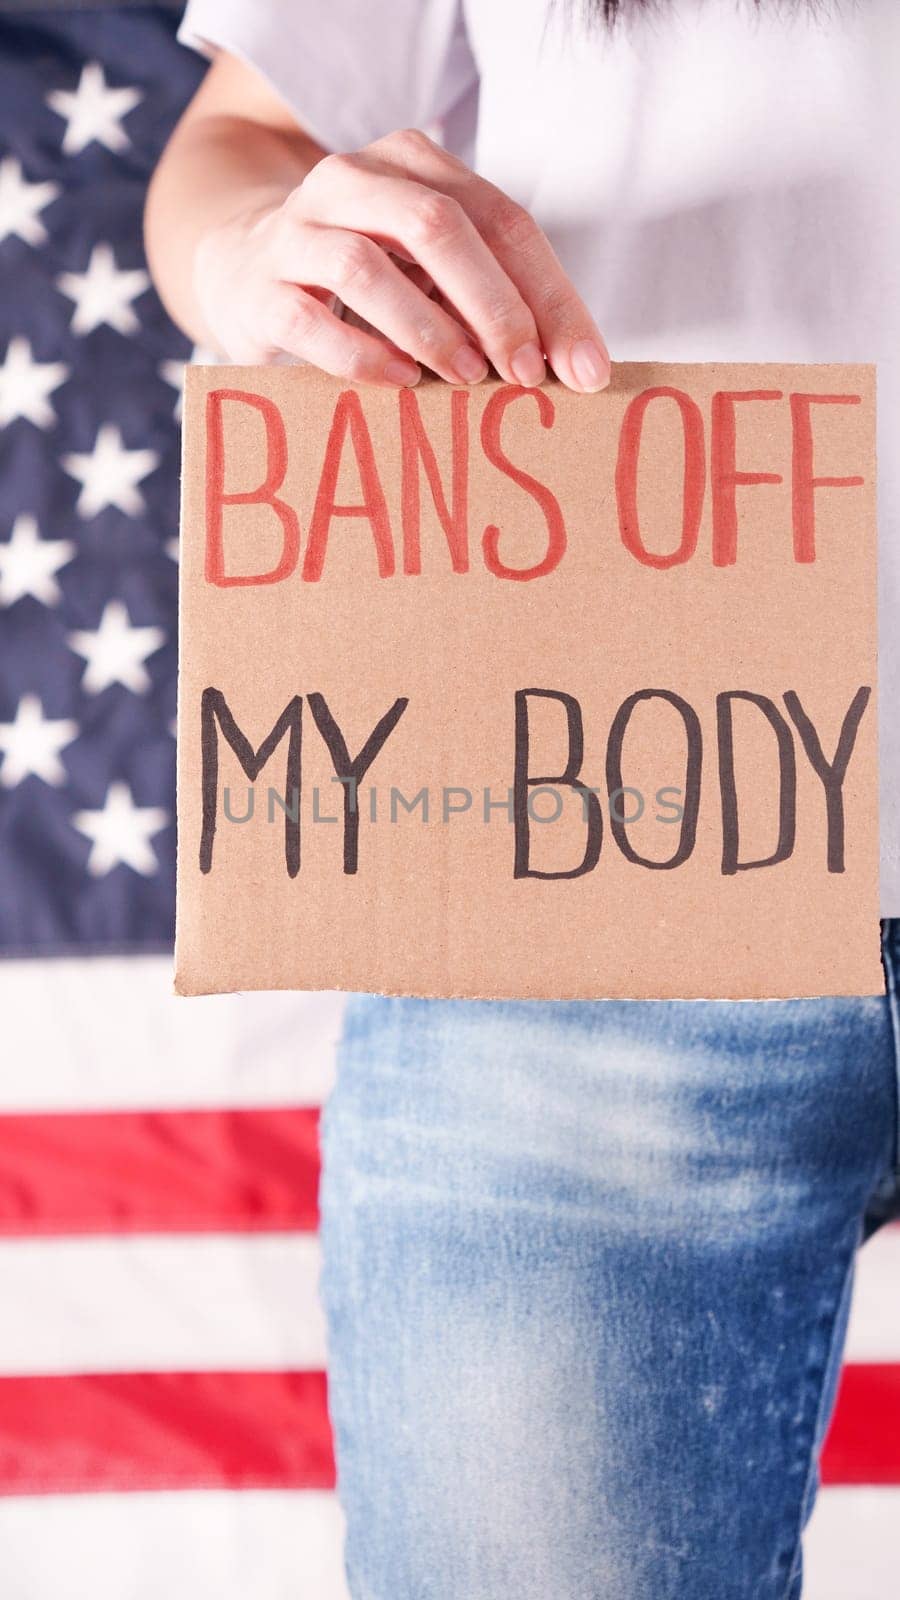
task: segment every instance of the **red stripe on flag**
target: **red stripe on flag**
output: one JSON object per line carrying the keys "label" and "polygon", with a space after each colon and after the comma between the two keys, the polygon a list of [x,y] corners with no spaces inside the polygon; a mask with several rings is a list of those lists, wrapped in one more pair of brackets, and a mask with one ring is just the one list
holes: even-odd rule
{"label": "red stripe on flag", "polygon": [[323,1372],[193,1372],[13,1378],[0,1379],[0,1495],[115,1491],[267,1488],[332,1489],[335,1477]]}
{"label": "red stripe on flag", "polygon": [[832,1485],[900,1485],[900,1364],[851,1364],[843,1369],[835,1414],[822,1457],[822,1483]]}
{"label": "red stripe on flag", "polygon": [[187,1232],[313,1229],[317,1227],[318,1145],[318,1110],[306,1108],[0,1115],[0,1235],[65,1235],[114,1232]]}
{"label": "red stripe on flag", "polygon": [[[327,1489],[334,1486],[334,1469],[324,1373],[210,1372],[0,1378],[0,1495],[205,1488]],[[839,1404],[822,1460],[822,1481],[826,1484],[900,1484],[900,1364],[879,1366],[848,1366],[843,1375]]]}

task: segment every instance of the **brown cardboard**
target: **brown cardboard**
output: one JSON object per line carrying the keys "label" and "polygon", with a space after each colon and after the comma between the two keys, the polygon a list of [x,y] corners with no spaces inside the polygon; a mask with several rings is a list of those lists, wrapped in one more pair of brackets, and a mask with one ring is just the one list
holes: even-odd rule
{"label": "brown cardboard", "polygon": [[[874,369],[863,367],[618,365],[609,392],[580,398],[555,383],[527,392],[490,381],[468,392],[426,380],[412,393],[355,389],[303,368],[189,368],[186,388],[179,734],[179,845],[176,989],[183,994],[258,988],[338,988],[419,995],[537,997],[776,997],[879,992]],[[334,782],[343,754],[355,758],[379,723],[384,742],[359,785],[355,816],[348,783]],[[512,788],[516,822],[500,807]],[[252,760],[268,738],[268,763]]]}

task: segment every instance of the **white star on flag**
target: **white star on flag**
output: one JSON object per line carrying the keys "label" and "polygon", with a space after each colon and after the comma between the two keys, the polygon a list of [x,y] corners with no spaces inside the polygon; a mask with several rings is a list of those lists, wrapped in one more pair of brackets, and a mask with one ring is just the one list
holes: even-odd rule
{"label": "white star on flag", "polygon": [[31,345],[27,338],[18,336],[10,339],[5,357],[0,369],[0,426],[6,426],[18,418],[25,418],[36,426],[46,430],[56,422],[56,414],[48,396],[68,378],[70,369],[63,363],[55,362],[41,363],[33,360]]}
{"label": "white star on flag", "polygon": [[93,451],[88,453],[71,453],[62,457],[63,469],[82,484],[76,510],[83,519],[90,519],[110,505],[130,516],[139,516],[144,509],[144,500],[136,485],[158,466],[160,457],[150,449],[127,450],[117,425],[105,423],[98,432]]}
{"label": "white star on flag", "polygon": [[186,362],[176,358],[167,358],[160,363],[158,370],[163,380],[180,392],[182,385]]}
{"label": "white star on flag", "polygon": [[12,234],[31,246],[38,246],[48,238],[47,231],[38,214],[60,194],[60,186],[52,181],[31,183],[25,179],[21,163],[13,156],[0,160],[0,243]]}
{"label": "white star on flag", "polygon": [[47,606],[57,604],[62,596],[55,576],[56,572],[70,561],[76,552],[76,545],[70,540],[45,540],[41,538],[35,517],[22,512],[15,520],[9,541],[0,541],[0,605],[10,606],[28,594]]}
{"label": "white star on flag", "polygon": [[177,391],[177,398],[173,414],[177,422],[181,423],[183,407],[182,390],[186,362],[182,360],[169,358],[162,361],[159,365],[158,370],[160,377]]}
{"label": "white star on flag", "polygon": [[79,630],[68,634],[68,644],[87,661],[81,685],[86,693],[97,694],[116,682],[137,694],[147,693],[152,684],[143,662],[165,643],[165,632],[156,626],[135,627],[131,625],[127,608],[120,600],[110,600],[105,606],[98,630]]}
{"label": "white star on flag", "polygon": [[71,322],[71,331],[77,335],[86,335],[105,322],[124,336],[136,332],[141,325],[130,303],[150,286],[150,277],[144,270],[118,271],[112,247],[106,243],[96,243],[85,273],[66,272],[56,279],[57,286],[62,293],[76,303]]}
{"label": "white star on flag", "polygon": [[113,782],[109,787],[103,808],[98,810],[83,810],[73,816],[75,828],[93,842],[87,866],[91,876],[102,877],[121,862],[143,876],[152,876],[158,869],[158,858],[148,840],[167,826],[170,815],[160,807],[136,807],[129,786],[123,782]]}
{"label": "white star on flag", "polygon": [[186,365],[191,364],[213,365],[218,364],[218,358],[214,352],[205,347],[198,345],[193,348],[189,361],[171,358],[162,361],[159,365],[158,370],[160,377],[177,391],[178,395],[174,412],[175,419],[180,422],[182,417],[182,392]]}
{"label": "white star on flag", "polygon": [[84,64],[76,91],[56,90],[45,96],[48,106],[68,122],[62,145],[64,154],[77,154],[95,141],[114,153],[129,147],[130,141],[120,124],[122,119],[141,102],[143,95],[134,88],[115,89],[108,87],[102,66],[98,61]]}
{"label": "white star on flag", "polygon": [[67,775],[58,753],[77,737],[79,731],[77,723],[69,719],[53,720],[44,718],[40,698],[28,693],[20,698],[14,721],[10,723],[0,723],[0,749],[4,754],[0,767],[0,782],[7,788],[13,788],[31,774],[35,775],[50,785],[58,786],[65,781]]}

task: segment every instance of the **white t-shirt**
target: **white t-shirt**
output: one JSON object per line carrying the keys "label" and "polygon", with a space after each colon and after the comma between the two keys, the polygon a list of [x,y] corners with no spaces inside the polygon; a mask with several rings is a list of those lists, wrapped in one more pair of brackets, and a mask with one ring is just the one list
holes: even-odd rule
{"label": "white t-shirt", "polygon": [[616,30],[585,22],[582,0],[189,0],[181,36],[187,43],[223,47],[257,67],[323,147],[351,151],[398,127],[440,124],[446,144],[533,211],[602,328],[615,359],[878,362],[880,411],[882,911],[900,916],[900,48],[900,0],[739,0],[661,0],[647,11],[626,0]]}

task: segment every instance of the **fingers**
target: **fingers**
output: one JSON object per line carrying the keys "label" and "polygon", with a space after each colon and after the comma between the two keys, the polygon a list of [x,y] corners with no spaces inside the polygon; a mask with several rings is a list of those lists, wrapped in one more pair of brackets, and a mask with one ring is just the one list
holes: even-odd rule
{"label": "fingers", "polygon": [[424,135],[413,131],[392,135],[369,148],[367,155],[384,163],[389,170],[403,170],[457,200],[533,316],[542,347],[556,375],[571,388],[591,393],[609,384],[610,362],[606,345],[594,321],[555,254],[545,234],[527,211]]}
{"label": "fingers", "polygon": [[340,378],[383,386],[408,387],[418,382],[422,370],[404,352],[365,330],[348,326],[316,297],[291,284],[278,284],[270,292],[261,319],[270,358],[284,351]]}
{"label": "fingers", "polygon": [[[273,233],[266,222],[269,256],[279,284],[268,296],[272,348],[286,350],[335,374],[368,382],[406,384],[417,381],[420,362],[453,383],[474,383],[487,374],[486,356],[505,380],[531,388],[544,380],[547,359],[560,379],[574,390],[593,393],[609,384],[609,357],[601,334],[539,226],[524,209],[419,132],[394,134],[354,156],[330,156],[319,162],[277,214]],[[336,297],[368,327],[350,327],[333,315],[328,297]]]}
{"label": "fingers", "polygon": [[437,187],[459,201],[533,314],[543,350],[558,378],[570,388],[592,393],[609,385],[610,359],[604,338],[545,235],[528,211],[422,133],[411,129],[382,139],[367,152],[391,166],[415,174],[419,181]]}
{"label": "fingers", "polygon": [[[407,253],[427,272],[444,298],[455,308],[480,348],[507,381],[532,386],[544,380],[545,365],[534,315],[510,275],[486,243],[463,205],[453,196],[352,157],[331,157],[317,166],[298,193],[298,211],[302,220],[340,229],[354,236],[373,236]],[[363,261],[362,252],[353,263],[358,299],[368,300],[375,285],[374,261]],[[452,381],[478,381],[470,361],[471,375],[458,372]],[[370,315],[367,303],[354,306],[381,327],[378,315]],[[403,345],[431,365],[430,355],[408,345]],[[427,323],[423,329],[427,342],[432,324]],[[390,335],[400,341],[399,330]]]}
{"label": "fingers", "polygon": [[377,243],[363,233],[318,224],[301,226],[284,240],[277,266],[283,276],[324,287],[338,296],[342,303],[382,333],[393,345],[455,384],[481,381],[488,369],[483,356],[472,345],[459,321],[425,293],[409,272],[404,272]]}
{"label": "fingers", "polygon": [[582,392],[596,392],[608,386],[610,379],[610,358],[604,339],[544,234],[532,217],[496,190],[493,198],[480,194],[472,196],[472,214],[482,236],[532,310],[546,357],[556,375],[569,387]]}

